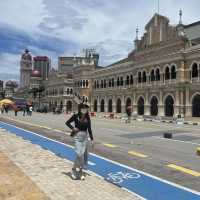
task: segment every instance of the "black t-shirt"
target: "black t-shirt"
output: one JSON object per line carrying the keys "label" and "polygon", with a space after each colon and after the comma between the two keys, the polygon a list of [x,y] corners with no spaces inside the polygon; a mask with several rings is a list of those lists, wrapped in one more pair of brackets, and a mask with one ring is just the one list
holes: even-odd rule
{"label": "black t-shirt", "polygon": [[73,121],[75,125],[75,128],[76,128],[80,130],[81,131],[88,131],[89,135],[91,140],[93,140],[93,136],[91,128],[91,121],[89,115],[84,119],[86,120],[81,121],[80,116],[79,114],[75,114],[71,116],[71,118],[67,120],[65,124],[71,129],[73,129],[74,128],[71,124]]}

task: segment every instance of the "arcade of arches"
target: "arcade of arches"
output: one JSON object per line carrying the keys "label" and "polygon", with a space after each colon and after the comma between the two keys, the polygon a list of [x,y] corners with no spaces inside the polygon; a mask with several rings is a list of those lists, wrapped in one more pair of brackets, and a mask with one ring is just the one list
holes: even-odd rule
{"label": "arcade of arches", "polygon": [[[120,114],[121,113],[125,113],[128,106],[132,106],[133,109],[132,109],[135,114],[140,115],[160,116],[173,117],[179,114],[181,114],[180,113],[177,107],[176,102],[175,95],[171,94],[169,94],[164,97],[163,98],[163,102],[161,103],[160,104],[159,97],[154,95],[150,97],[149,101],[147,104],[144,96],[138,96],[138,97],[135,104],[134,103],[133,98],[129,97],[124,99],[123,103],[123,98],[119,98],[119,97],[115,99],[113,98],[108,98],[106,102],[106,98],[102,98],[98,104],[98,99],[94,99],[93,104],[91,110],[95,112],[106,112],[110,113],[112,112]],[[197,93],[192,96],[190,102],[191,100],[191,104],[189,107],[188,105],[188,109],[184,108],[184,112],[190,112],[192,117],[200,117],[200,93]]]}

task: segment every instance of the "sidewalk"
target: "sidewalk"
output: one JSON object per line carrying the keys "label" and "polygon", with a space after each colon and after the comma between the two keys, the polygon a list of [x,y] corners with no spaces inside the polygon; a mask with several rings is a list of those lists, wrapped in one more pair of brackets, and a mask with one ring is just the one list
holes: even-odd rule
{"label": "sidewalk", "polygon": [[26,141],[21,138],[9,133],[2,129],[0,129],[0,200],[77,200],[103,200],[139,200],[139,198],[128,192],[112,184],[107,182],[91,173],[87,176],[85,181],[75,181],[70,178],[68,174],[72,167],[72,163],[65,159],[58,157],[49,151],[42,149],[39,145],[34,145],[28,141]]}

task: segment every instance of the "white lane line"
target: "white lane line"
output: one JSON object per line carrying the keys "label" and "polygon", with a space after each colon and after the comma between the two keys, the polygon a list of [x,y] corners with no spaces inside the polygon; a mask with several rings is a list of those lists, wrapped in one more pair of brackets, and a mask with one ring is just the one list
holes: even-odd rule
{"label": "white lane line", "polygon": [[88,164],[92,166],[95,166],[96,164],[90,161],[88,161]]}
{"label": "white lane line", "polygon": [[154,138],[164,140],[172,141],[176,142],[185,143],[191,144],[199,146],[200,144],[200,143],[196,143],[192,142],[179,140],[173,139],[163,138],[158,136],[154,136],[151,138]]}
{"label": "white lane line", "polygon": [[[148,176],[154,179],[173,186],[184,190],[190,192],[194,194],[200,195],[200,192],[193,190],[177,184],[166,180],[155,176],[150,174],[143,171],[138,170],[134,168],[128,166],[117,162],[104,157],[98,155],[93,153],[89,153],[92,155],[112,163],[126,168],[137,172],[142,174],[146,176]],[[41,135],[34,132],[30,131],[24,129],[7,123],[1,121],[1,123],[6,124],[10,126],[16,127],[16,128],[30,133],[38,136],[63,145],[74,149],[74,147],[70,145],[63,143],[47,137]],[[101,176],[93,172],[92,173],[100,177]],[[126,190],[130,192],[130,193],[134,193],[132,191]],[[142,196],[141,198],[143,198]]]}
{"label": "white lane line", "polygon": [[112,132],[126,133],[131,133],[133,131],[129,130],[131,131],[125,131],[117,129],[103,128],[101,128],[99,129],[104,130]]}

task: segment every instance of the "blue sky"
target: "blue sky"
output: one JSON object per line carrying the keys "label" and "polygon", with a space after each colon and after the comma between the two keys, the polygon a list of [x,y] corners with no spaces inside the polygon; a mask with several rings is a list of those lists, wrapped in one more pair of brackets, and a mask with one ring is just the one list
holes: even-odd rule
{"label": "blue sky", "polygon": [[[50,57],[54,66],[57,67],[57,56],[66,56],[75,54],[79,54],[82,48],[91,48],[95,47],[100,54],[100,64],[104,66],[123,58],[134,48],[133,43],[135,36],[135,30],[138,25],[139,29],[139,35],[142,36],[144,32],[144,27],[157,10],[157,0],[79,0],[36,0],[32,1],[22,0],[2,0],[0,3],[0,79],[18,78],[19,74],[19,67],[20,56],[26,47],[28,48],[33,56],[40,55],[46,55]],[[179,20],[178,12],[181,8],[183,11],[183,22],[186,24],[200,20],[199,10],[200,4],[200,0],[160,0],[160,14],[167,16],[170,20],[170,24],[177,24]]]}

